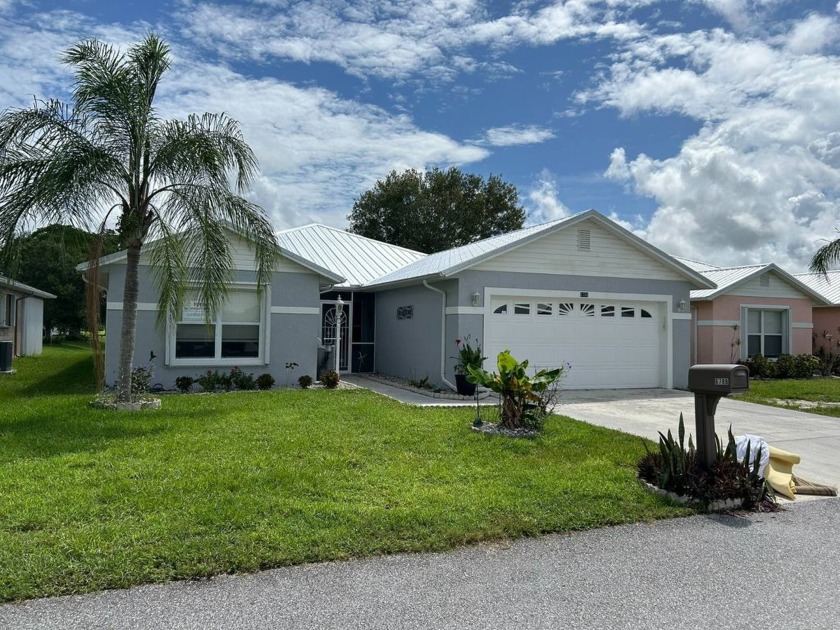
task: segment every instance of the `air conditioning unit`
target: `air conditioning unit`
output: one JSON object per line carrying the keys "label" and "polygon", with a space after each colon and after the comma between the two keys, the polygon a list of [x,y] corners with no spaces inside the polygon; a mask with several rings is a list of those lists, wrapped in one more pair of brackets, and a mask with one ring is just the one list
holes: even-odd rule
{"label": "air conditioning unit", "polygon": [[2,341],[0,344],[0,373],[12,373],[13,346],[13,341]]}

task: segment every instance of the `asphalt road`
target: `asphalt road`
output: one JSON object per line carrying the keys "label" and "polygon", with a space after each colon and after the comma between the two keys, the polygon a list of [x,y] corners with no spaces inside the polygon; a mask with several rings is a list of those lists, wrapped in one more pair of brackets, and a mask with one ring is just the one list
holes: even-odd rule
{"label": "asphalt road", "polygon": [[274,628],[315,629],[509,629],[576,629],[737,628],[834,629],[840,627],[837,577],[840,572],[840,500],[828,499],[792,505],[783,512],[736,516],[703,516],[471,547],[440,554],[401,555],[279,569],[246,576],[234,576],[0,606],[0,627],[5,630],[30,629],[218,629],[234,630]]}

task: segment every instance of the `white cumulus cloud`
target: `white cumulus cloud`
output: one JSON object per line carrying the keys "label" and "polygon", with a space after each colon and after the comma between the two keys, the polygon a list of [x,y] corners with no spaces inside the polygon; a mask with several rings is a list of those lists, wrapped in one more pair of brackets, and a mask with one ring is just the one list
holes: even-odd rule
{"label": "white cumulus cloud", "polygon": [[[626,182],[639,194],[653,198],[659,204],[645,232],[653,244],[688,257],[725,264],[775,262],[793,270],[804,269],[820,238],[830,238],[840,217],[840,108],[836,104],[840,88],[840,59],[835,55],[820,53],[837,27],[836,18],[810,15],[789,24],[784,34],[758,39],[717,31],[655,37],[630,45],[603,82],[578,96],[582,103],[598,102],[617,109],[624,115],[679,114],[703,121],[701,131],[684,141],[677,154],[656,160],[642,153],[629,158],[622,146],[612,152],[606,177]],[[804,45],[802,33],[812,33],[811,45]]]}

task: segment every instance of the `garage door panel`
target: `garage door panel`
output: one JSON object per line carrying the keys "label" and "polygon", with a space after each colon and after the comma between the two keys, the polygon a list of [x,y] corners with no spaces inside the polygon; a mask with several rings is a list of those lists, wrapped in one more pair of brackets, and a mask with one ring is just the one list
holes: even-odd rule
{"label": "garage door panel", "polygon": [[663,385],[662,354],[662,323],[659,317],[661,309],[657,303],[624,301],[553,299],[541,296],[506,298],[502,296],[492,298],[493,311],[500,308],[505,312],[488,315],[485,329],[486,355],[490,358],[489,365],[495,367],[495,358],[500,351],[509,349],[518,360],[529,359],[529,367],[537,369],[558,367],[567,363],[573,367],[565,374],[564,386],[568,388],[600,388],[657,387]]}

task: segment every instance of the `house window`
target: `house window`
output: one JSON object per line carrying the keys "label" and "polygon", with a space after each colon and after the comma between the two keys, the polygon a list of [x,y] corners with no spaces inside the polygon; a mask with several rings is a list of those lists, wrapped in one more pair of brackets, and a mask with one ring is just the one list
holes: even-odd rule
{"label": "house window", "polygon": [[11,294],[0,294],[0,327],[7,327],[14,326],[15,322],[15,297]]}
{"label": "house window", "polygon": [[748,308],[746,316],[746,327],[747,355],[752,356],[760,354],[768,358],[776,358],[787,351],[788,343],[787,324],[788,314],[786,310],[774,309],[758,309]]}
{"label": "house window", "polygon": [[621,306],[621,318],[635,318],[635,308],[631,307]]}
{"label": "house window", "polygon": [[537,303],[537,315],[552,315],[553,309],[553,303]]}
{"label": "house window", "polygon": [[256,289],[236,289],[228,292],[227,299],[218,311],[215,318],[208,324],[205,320],[205,309],[195,295],[189,295],[181,314],[181,318],[175,325],[174,339],[175,343],[174,360],[186,363],[198,362],[203,363],[235,363],[249,360],[253,361],[261,359],[264,322],[262,303],[262,297],[257,294]]}
{"label": "house window", "polygon": [[530,314],[530,310],[531,306],[529,303],[514,303],[514,315],[526,315]]}
{"label": "house window", "polygon": [[614,317],[615,313],[615,307],[610,305],[601,305],[600,311],[601,317]]}
{"label": "house window", "polygon": [[495,308],[493,312],[496,314],[507,314],[508,310],[508,307],[506,303]]}

